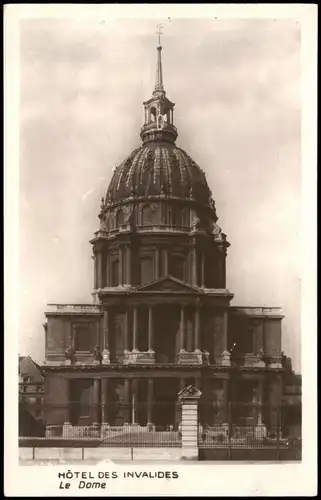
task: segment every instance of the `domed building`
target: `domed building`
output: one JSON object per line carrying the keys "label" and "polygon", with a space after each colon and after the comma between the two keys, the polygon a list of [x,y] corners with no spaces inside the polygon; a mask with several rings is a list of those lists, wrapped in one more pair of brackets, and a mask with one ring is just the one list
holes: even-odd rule
{"label": "domed building", "polygon": [[[203,422],[210,424],[227,423],[229,402],[264,402],[272,406],[280,403],[282,394],[281,329],[281,313],[275,308],[239,308],[229,306],[233,295],[226,287],[226,260],[229,244],[217,221],[216,207],[204,172],[187,153],[176,144],[178,133],[174,123],[174,104],[168,99],[164,88],[161,56],[162,46],[157,46],[157,66],[155,87],[150,98],[144,103],[145,117],[140,135],[142,142],[114,171],[99,212],[99,227],[91,241],[94,257],[94,304],[53,304],[46,310],[46,358],[44,366],[47,412],[46,423],[48,436],[89,425],[99,428],[131,424],[164,428],[177,425],[176,403],[179,390],[191,383],[201,389],[206,409],[202,414]],[[256,417],[270,424],[273,417],[269,411]],[[251,414],[234,414],[233,418],[252,418]]]}

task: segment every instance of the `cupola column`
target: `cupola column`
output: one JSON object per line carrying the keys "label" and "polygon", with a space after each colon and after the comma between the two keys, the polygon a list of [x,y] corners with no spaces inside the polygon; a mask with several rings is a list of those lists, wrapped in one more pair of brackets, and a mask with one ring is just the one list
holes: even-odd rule
{"label": "cupola column", "polygon": [[103,313],[103,349],[105,350],[109,350],[109,312],[107,308],[106,308]]}
{"label": "cupola column", "polygon": [[134,306],[133,311],[133,350],[138,350],[138,333],[137,308],[138,307]]}
{"label": "cupola column", "polygon": [[200,350],[200,304],[198,303],[196,304],[195,315],[195,335],[194,346],[194,350]]}
{"label": "cupola column", "polygon": [[125,351],[129,351],[129,309],[127,305],[125,315],[125,327],[124,344],[124,349]]}
{"label": "cupola column", "polygon": [[97,271],[98,271],[97,266],[97,253],[95,249],[93,249],[93,253],[94,267],[94,289],[96,290],[98,288]]}
{"label": "cupola column", "polygon": [[110,257],[108,253],[107,253],[105,257],[106,259],[106,265],[105,280],[106,286],[109,287],[110,285]]}
{"label": "cupola column", "polygon": [[118,271],[119,277],[119,285],[122,285],[123,283],[123,250],[121,246],[119,248],[119,273]]}
{"label": "cupola column", "polygon": [[126,250],[126,277],[127,275],[126,283],[130,285],[131,285],[131,249],[130,245],[127,245]]}
{"label": "cupola column", "polygon": [[180,350],[184,350],[185,346],[185,309],[184,305],[181,305],[180,322]]}
{"label": "cupola column", "polygon": [[201,268],[201,286],[205,286],[205,253],[203,249],[202,253]]}
{"label": "cupola column", "polygon": [[169,271],[168,260],[168,248],[165,248],[164,251],[164,274],[165,276],[168,275]]}
{"label": "cupola column", "polygon": [[197,251],[195,243],[194,242],[192,249],[192,283],[193,285],[197,285]]}
{"label": "cupola column", "polygon": [[223,349],[225,352],[228,348],[228,314],[226,310],[223,312],[222,319],[222,337]]}
{"label": "cupola column", "polygon": [[157,246],[155,249],[155,266],[154,273],[155,279],[158,279],[159,277],[159,249]]}
{"label": "cupola column", "polygon": [[148,326],[148,349],[149,351],[153,351],[153,306],[149,306]]}
{"label": "cupola column", "polygon": [[97,252],[97,288],[102,288],[102,270],[103,266],[102,263],[102,249],[100,248]]}

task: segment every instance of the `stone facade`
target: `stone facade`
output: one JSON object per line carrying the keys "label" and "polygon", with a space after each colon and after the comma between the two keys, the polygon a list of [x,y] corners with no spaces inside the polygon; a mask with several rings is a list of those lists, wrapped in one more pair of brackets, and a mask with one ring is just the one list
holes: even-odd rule
{"label": "stone facade", "polygon": [[[203,393],[200,401],[208,405],[206,411],[200,413],[205,423],[218,421],[227,425],[229,403],[241,399],[246,392],[246,400],[276,405],[281,402],[280,384],[283,370],[281,362],[281,312],[274,308],[237,308],[230,305],[233,295],[226,287],[226,260],[229,244],[224,233],[218,225],[215,205],[203,171],[184,151],[175,145],[177,131],[174,125],[174,104],[168,100],[162,85],[158,82],[150,99],[144,103],[145,119],[141,132],[142,146],[129,155],[115,170],[106,194],[102,200],[99,215],[100,224],[91,241],[94,261],[94,277],[93,304],[58,304],[48,307],[45,326],[46,348],[44,367],[47,435],[62,433],[68,435],[77,429],[88,428],[99,435],[110,427],[137,425],[150,428],[179,425],[176,410],[179,392],[187,385],[194,385]],[[159,401],[167,405],[167,411],[156,411]],[[256,418],[259,423],[264,416],[259,413]]]}

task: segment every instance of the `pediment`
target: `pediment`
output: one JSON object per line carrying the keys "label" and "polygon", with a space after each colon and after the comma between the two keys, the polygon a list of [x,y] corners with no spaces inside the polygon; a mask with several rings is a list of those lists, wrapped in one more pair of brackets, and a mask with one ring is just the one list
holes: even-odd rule
{"label": "pediment", "polygon": [[178,397],[181,399],[182,398],[199,398],[201,395],[202,394],[200,390],[194,386],[190,385],[183,389],[178,393]]}
{"label": "pediment", "polygon": [[152,282],[148,283],[138,287],[136,291],[144,291],[175,292],[184,292],[195,293],[199,292],[199,289],[171,276],[167,276],[162,278],[161,278]]}

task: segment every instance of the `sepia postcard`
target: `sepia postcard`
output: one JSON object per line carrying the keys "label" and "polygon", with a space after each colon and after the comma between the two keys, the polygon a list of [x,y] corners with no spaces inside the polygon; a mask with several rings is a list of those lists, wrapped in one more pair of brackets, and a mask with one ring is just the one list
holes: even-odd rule
{"label": "sepia postcard", "polygon": [[85,5],[5,5],[4,43],[5,136],[5,462],[5,496],[313,496],[317,494],[316,269],[316,156],[317,8],[314,4]]}

